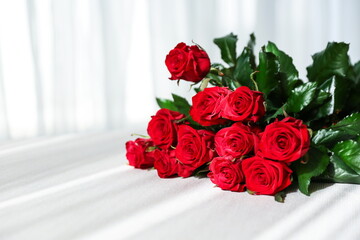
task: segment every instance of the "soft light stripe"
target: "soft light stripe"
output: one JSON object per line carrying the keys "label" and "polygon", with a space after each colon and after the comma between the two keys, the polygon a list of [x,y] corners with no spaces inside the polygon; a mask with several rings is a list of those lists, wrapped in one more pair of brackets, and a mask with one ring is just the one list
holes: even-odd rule
{"label": "soft light stripe", "polygon": [[[297,229],[301,229],[302,232],[304,227],[302,223],[306,217],[312,217],[308,220],[312,222],[308,224],[313,224],[312,221],[317,217],[313,215],[325,205],[329,206],[329,202],[336,201],[339,196],[339,191],[334,190],[331,186],[327,189],[321,192],[321,199],[317,198],[314,193],[311,197],[314,200],[305,203],[291,212],[284,218],[276,220],[273,225],[269,226],[269,228],[264,231],[255,240],[281,239],[282,239],[286,236],[292,236],[291,239],[295,239],[293,234]],[[318,228],[318,231],[322,231],[324,227],[326,229],[328,225],[324,222],[313,225]],[[317,238],[314,231],[310,233],[315,238],[312,239],[324,239],[322,238]],[[325,209],[319,213],[322,214],[328,214],[327,209]],[[303,236],[309,236],[309,232],[303,232]],[[327,220],[331,221],[335,218],[325,215],[330,218]],[[339,207],[338,201],[334,206]],[[290,199],[286,199],[287,201],[291,201]],[[345,202],[349,202],[347,198]]]}
{"label": "soft light stripe", "polygon": [[208,178],[199,184],[194,186],[191,190],[185,191],[173,198],[170,198],[166,201],[161,201],[160,203],[138,212],[130,216],[124,221],[110,224],[105,228],[98,231],[88,236],[82,237],[81,240],[116,239],[126,239],[147,229],[152,227],[165,220],[180,214],[191,208],[205,203],[215,196],[222,192],[217,189],[213,189],[209,188]]}
{"label": "soft light stripe", "polygon": [[48,195],[60,192],[68,189],[74,187],[93,181],[106,177],[117,174],[128,170],[131,168],[127,165],[121,165],[121,166],[94,174],[67,182],[51,187],[18,197],[1,202],[0,203],[0,211],[6,208],[15,206],[33,200],[44,197]]}

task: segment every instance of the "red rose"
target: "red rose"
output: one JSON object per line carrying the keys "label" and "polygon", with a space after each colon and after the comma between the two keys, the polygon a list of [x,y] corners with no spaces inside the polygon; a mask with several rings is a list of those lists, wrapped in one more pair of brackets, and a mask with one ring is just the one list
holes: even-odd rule
{"label": "red rose", "polygon": [[171,146],[175,146],[177,139],[177,128],[178,126],[177,121],[183,119],[185,115],[177,112],[166,109],[159,109],[155,116],[153,116],[148,125],[147,131],[149,135],[152,139],[155,145],[163,149],[167,149]]}
{"label": "red rose", "polygon": [[184,43],[179,43],[174,49],[170,51],[166,58],[165,63],[171,75],[169,79],[173,80],[177,80],[182,79],[193,82],[198,82],[202,80],[207,74],[210,70],[210,60],[206,52],[200,49],[197,45],[188,46]]}
{"label": "red rose", "polygon": [[260,118],[264,116],[265,112],[263,93],[256,91],[250,90],[247,86],[243,86],[238,88],[228,96],[226,100],[224,105],[223,116],[224,118],[229,119],[233,121],[242,121],[249,122],[247,121],[255,122],[259,121]]}
{"label": "red rose", "polygon": [[161,178],[165,178],[170,177],[176,174],[177,174],[178,169],[178,165],[175,154],[175,150],[161,150],[157,149],[152,152],[153,154],[154,160],[155,158],[154,166],[157,171],[159,177]]}
{"label": "red rose", "polygon": [[178,144],[176,148],[175,153],[177,158],[180,163],[178,175],[182,177],[190,177],[194,170],[206,163],[211,161],[214,156],[214,142],[213,144],[214,133],[210,131],[204,130],[196,130],[189,126],[185,125],[180,125],[178,132]]}
{"label": "red rose", "polygon": [[289,163],[297,160],[301,157],[306,154],[309,149],[310,145],[310,138],[307,126],[302,123],[302,121],[291,117],[287,117],[281,121],[276,121],[266,126],[265,130],[262,134],[259,146],[258,155],[264,158]]}
{"label": "red rose", "polygon": [[213,125],[222,124],[226,122],[226,120],[221,118],[222,110],[225,97],[232,92],[226,87],[212,87],[210,88],[206,88],[202,91],[197,93],[192,99],[192,106],[190,109],[190,114],[193,120],[204,126],[209,126]]}
{"label": "red rose", "polygon": [[208,176],[212,182],[222,189],[231,191],[240,192],[244,191],[245,185],[245,178],[242,171],[241,166],[241,161],[238,159],[233,161],[228,158],[218,157],[213,159],[209,167],[210,171],[208,174]]}
{"label": "red rose", "polygon": [[126,156],[129,162],[129,165],[136,167],[134,168],[139,168],[144,169],[153,167],[154,163],[154,159],[150,151],[150,147],[154,147],[152,140],[150,139],[137,138],[135,141],[130,141],[126,142],[126,152],[127,150]]}
{"label": "red rose", "polygon": [[238,158],[247,154],[253,151],[255,146],[257,146],[258,142],[258,136],[252,132],[252,128],[239,122],[234,124],[230,127],[224,128],[218,131],[215,136],[215,149],[219,156],[230,156],[233,158]]}
{"label": "red rose", "polygon": [[243,160],[242,165],[242,169],[246,179],[246,185],[247,189],[253,192],[258,195],[273,195],[289,186],[291,183],[291,169],[284,163],[267,160],[266,160],[257,156]]}

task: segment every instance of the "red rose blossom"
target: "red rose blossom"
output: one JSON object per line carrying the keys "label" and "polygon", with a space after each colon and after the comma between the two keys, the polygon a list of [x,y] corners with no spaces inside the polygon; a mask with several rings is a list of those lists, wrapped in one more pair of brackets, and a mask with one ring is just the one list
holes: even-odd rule
{"label": "red rose blossom", "polygon": [[243,86],[238,88],[227,97],[225,102],[222,116],[227,119],[234,121],[257,122],[260,118],[264,116],[265,112],[264,100],[262,92],[254,91],[250,90],[247,86]]}
{"label": "red rose blossom", "polygon": [[177,173],[178,169],[178,165],[175,154],[175,150],[161,150],[157,149],[152,152],[153,154],[154,162],[154,166],[157,171],[159,177],[161,178],[165,178],[173,176]]}
{"label": "red rose blossom", "polygon": [[129,161],[129,165],[136,167],[134,168],[139,168],[144,169],[153,167],[154,163],[154,159],[150,151],[149,152],[149,148],[154,147],[152,140],[150,139],[137,138],[135,141],[130,141],[126,142],[126,152],[127,150],[126,157]]}
{"label": "red rose blossom", "polygon": [[223,157],[218,157],[213,159],[209,167],[210,171],[208,174],[208,176],[212,182],[222,189],[231,191],[240,192],[244,191],[245,187],[245,178],[241,168],[241,162],[239,159],[232,161],[231,159]]}
{"label": "red rose blossom", "polygon": [[206,52],[201,49],[197,45],[189,46],[182,42],[178,44],[174,49],[170,51],[168,55],[166,56],[165,63],[171,75],[169,79],[173,80],[177,80],[182,79],[193,82],[198,82],[202,80],[207,74],[210,70],[211,65],[210,60]]}
{"label": "red rose blossom", "polygon": [[149,135],[152,139],[155,145],[163,149],[167,149],[171,146],[175,146],[177,141],[177,128],[178,126],[177,121],[185,118],[185,115],[168,109],[161,109],[157,111],[156,116],[153,116],[148,125],[147,131]]}
{"label": "red rose blossom", "polygon": [[233,158],[238,158],[247,154],[248,154],[254,150],[258,143],[258,136],[254,133],[250,127],[239,122],[237,122],[231,126],[220,130],[216,133],[215,138],[215,149],[219,156],[230,156]]}
{"label": "red rose blossom", "polygon": [[261,134],[261,138],[259,146],[258,155],[264,158],[289,163],[297,160],[306,154],[309,149],[310,145],[310,136],[306,125],[304,125],[302,121],[291,117],[288,117],[280,121],[276,121],[266,126],[265,131]]}
{"label": "red rose blossom", "polygon": [[256,156],[254,157],[245,159],[242,163],[242,167],[246,180],[246,185],[247,189],[253,192],[258,195],[273,195],[286,188],[291,184],[291,175],[292,171],[285,163],[268,160]]}
{"label": "red rose blossom", "polygon": [[190,114],[193,120],[204,126],[208,126],[220,124],[224,124],[227,120],[221,118],[224,99],[232,92],[228,88],[224,87],[212,87],[210,88],[206,88],[202,91],[197,93],[192,99],[192,106],[190,109]]}
{"label": "red rose blossom", "polygon": [[177,158],[180,163],[179,166],[178,175],[182,177],[190,177],[194,170],[206,163],[211,161],[215,154],[214,151],[214,142],[213,144],[214,133],[210,131],[206,130],[196,130],[189,126],[185,125],[180,125],[178,131],[178,144],[176,148],[175,153]]}

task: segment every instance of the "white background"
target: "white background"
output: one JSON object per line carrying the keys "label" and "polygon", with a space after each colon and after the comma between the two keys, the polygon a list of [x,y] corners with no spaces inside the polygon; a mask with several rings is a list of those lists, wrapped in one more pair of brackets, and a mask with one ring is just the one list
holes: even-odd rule
{"label": "white background", "polygon": [[238,50],[246,43],[251,32],[255,32],[257,39],[257,50],[269,40],[275,42],[279,48],[292,56],[302,78],[306,78],[305,67],[311,63],[311,54],[324,49],[328,41],[344,41],[350,43],[350,55],[353,62],[360,59],[360,0],[254,0],[250,1],[240,0],[176,0],[28,0],[0,0],[0,141],[47,135],[122,128],[136,123],[145,125],[157,109],[154,97],[170,97],[171,92],[185,95],[189,100],[192,94],[187,83],[181,82],[179,88],[174,81],[168,80],[169,74],[164,64],[165,55],[179,42],[183,41],[190,44],[192,40],[207,50],[213,63],[219,60],[219,51],[212,42],[213,38],[222,36],[232,32],[239,37]]}

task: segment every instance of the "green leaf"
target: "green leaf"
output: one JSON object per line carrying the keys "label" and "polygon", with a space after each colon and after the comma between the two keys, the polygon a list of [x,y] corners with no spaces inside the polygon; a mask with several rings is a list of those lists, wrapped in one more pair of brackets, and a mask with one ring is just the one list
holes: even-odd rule
{"label": "green leaf", "polygon": [[174,100],[174,104],[177,109],[177,111],[186,115],[189,115],[190,105],[186,99],[182,97],[175,94],[172,94],[172,96]]}
{"label": "green leaf", "polygon": [[349,95],[347,103],[345,106],[345,111],[348,112],[360,111],[360,97],[359,99],[360,93],[360,61],[353,66],[352,67],[351,72],[348,74],[351,80],[351,84],[348,88],[348,93]]}
{"label": "green leaf", "polygon": [[192,175],[197,178],[206,178],[208,173],[210,172],[209,167],[209,163],[207,164],[205,164],[200,167],[194,171]]}
{"label": "green leaf", "polygon": [[349,140],[337,143],[333,149],[333,152],[342,159],[347,166],[348,166],[358,174],[360,174],[360,143],[356,141],[352,140]]}
{"label": "green leaf", "polygon": [[339,141],[351,139],[358,137],[360,134],[360,113],[355,113],[346,117],[342,120],[337,123],[337,124],[325,129],[318,130],[314,135],[312,139],[312,140],[315,144],[319,144],[332,145]]}
{"label": "green leaf", "polygon": [[319,88],[331,94],[331,100],[324,106],[327,110],[328,115],[337,112],[341,111],[343,107],[346,102],[348,95],[348,87],[349,83],[346,79],[334,76],[324,82]]}
{"label": "green leaf", "polygon": [[200,92],[201,91],[200,87],[195,87],[194,90],[196,93]]}
{"label": "green leaf", "polygon": [[360,61],[358,61],[353,67],[354,75],[354,79],[353,79],[355,84],[358,86],[360,83]]}
{"label": "green leaf", "polygon": [[320,148],[311,147],[307,155],[309,159],[304,165],[301,161],[297,161],[293,163],[294,168],[298,178],[299,189],[302,193],[306,195],[310,195],[309,191],[309,187],[312,178],[318,176],[323,173],[326,169],[329,163],[329,157],[326,148],[322,147]]}
{"label": "green leaf", "polygon": [[269,94],[278,84],[277,77],[276,79],[276,75],[278,72],[279,68],[279,64],[275,55],[271,53],[265,52],[265,51],[264,47],[261,52],[260,50],[259,57],[259,64],[258,68],[259,72],[256,76],[256,81],[258,85],[259,89],[259,91],[263,92],[265,95]]}
{"label": "green leaf", "polygon": [[330,158],[330,163],[328,167],[324,173],[319,177],[320,180],[324,180],[332,182],[347,183],[353,183],[360,184],[360,177],[357,173],[344,163],[342,159],[334,153],[333,153],[331,157]]}
{"label": "green leaf", "polygon": [[360,134],[360,113],[353,113],[337,123],[337,124],[330,127],[331,129],[336,130],[340,130],[348,132],[349,134],[358,135]]}
{"label": "green leaf", "polygon": [[284,105],[284,106],[277,109],[275,113],[267,117],[265,120],[267,123],[270,123],[270,121],[280,115],[283,115],[284,114],[283,107],[286,108],[286,105]]}
{"label": "green leaf", "polygon": [[236,88],[240,87],[240,85],[236,80],[235,82],[232,78],[225,76],[223,76],[222,79],[223,85],[230,88],[231,90],[235,90]]}
{"label": "green leaf", "polygon": [[273,43],[269,41],[266,47],[265,48],[266,52],[270,52],[274,54],[276,56],[279,63],[281,73],[285,74],[285,77],[283,78],[282,85],[283,91],[286,93],[287,97],[291,94],[292,89],[294,89],[294,88],[298,82],[298,72],[295,67],[293,63],[293,59],[285,53],[277,48],[277,46]]}
{"label": "green leaf", "polygon": [[319,85],[329,78],[334,75],[336,76],[345,77],[348,71],[350,66],[350,62],[349,57],[347,53],[349,49],[349,44],[332,42],[327,45],[326,49],[313,55],[312,57],[313,61],[313,64],[307,68],[307,76],[310,81],[316,81]]}
{"label": "green leaf", "polygon": [[270,52],[277,56],[280,64],[280,71],[286,73],[287,75],[288,80],[290,80],[290,81],[298,79],[298,72],[294,66],[292,58],[282,51],[278,49],[276,45],[272,42],[269,41],[266,47],[265,48],[266,52]]}
{"label": "green leaf", "polygon": [[216,68],[220,70],[224,69],[225,67],[220,63],[212,63],[211,66],[211,68]]}
{"label": "green leaf", "polygon": [[178,111],[178,110],[173,101],[166,99],[156,98],[157,103],[160,108],[163,108],[168,109],[174,111]]}
{"label": "green leaf", "polygon": [[252,69],[256,69],[256,65],[254,52],[254,48],[256,43],[256,39],[254,33],[251,33],[250,36],[250,38],[248,42],[247,47],[249,49],[250,53],[250,61],[251,67]]}
{"label": "green leaf", "polygon": [[274,197],[275,199],[275,201],[282,203],[284,203],[286,197],[286,193],[283,191],[281,192],[276,193]]}
{"label": "green leaf", "polygon": [[250,78],[251,73],[255,71],[254,70],[251,65],[251,57],[252,53],[250,49],[246,47],[245,47],[241,54],[237,59],[233,74],[236,81],[238,81],[241,85],[246,86],[250,87],[248,88],[252,88],[254,87],[252,82]]}
{"label": "green leaf", "polygon": [[[306,107],[305,107],[308,111],[312,109],[315,109],[315,111],[318,111],[318,108],[326,102],[331,96],[331,94],[323,90],[319,89],[317,89],[315,96],[312,102]],[[314,117],[310,118],[313,119],[314,119]]]}
{"label": "green leaf", "polygon": [[209,78],[215,81],[216,82],[221,83],[222,81],[221,77],[217,74],[215,74],[210,72],[210,73],[207,74],[207,78]]}
{"label": "green leaf", "polygon": [[234,66],[236,61],[236,50],[237,36],[231,33],[230,34],[223,37],[214,39],[214,43],[220,48],[221,52],[221,58],[227,63],[231,66]]}
{"label": "green leaf", "polygon": [[256,42],[256,38],[253,32],[252,34],[251,32],[250,37],[250,38],[247,44],[247,47],[250,49],[254,49]]}
{"label": "green leaf", "polygon": [[319,105],[313,104],[312,109],[308,117],[312,121],[329,116],[333,114],[336,114],[343,111],[346,102],[349,95],[349,91],[348,87],[350,82],[343,78],[335,76],[328,79],[319,86],[318,89],[319,92],[316,98],[315,98],[318,103],[322,102],[324,103]]}
{"label": "green leaf", "polygon": [[301,111],[302,110],[308,105],[310,104],[313,99],[314,99],[317,88],[317,83],[315,82],[309,82],[304,84],[303,84],[293,90],[287,102],[286,111],[288,112],[292,112],[296,113]]}
{"label": "green leaf", "polygon": [[313,137],[312,139],[313,143],[317,144],[321,144],[328,145],[326,146],[332,145],[339,141],[345,140],[350,138],[354,135],[350,135],[343,131],[338,131],[328,128],[326,129],[321,129],[317,131],[316,132]]}

